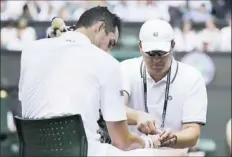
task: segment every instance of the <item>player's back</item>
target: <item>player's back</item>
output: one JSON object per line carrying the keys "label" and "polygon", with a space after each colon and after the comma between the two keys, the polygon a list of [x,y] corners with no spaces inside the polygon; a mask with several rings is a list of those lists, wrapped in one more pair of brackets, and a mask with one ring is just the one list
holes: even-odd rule
{"label": "player's back", "polygon": [[111,56],[91,44],[90,42],[83,34],[75,33],[75,35],[65,34],[61,37],[52,39],[43,39],[34,42],[23,50],[21,60],[21,73],[19,87],[19,99],[21,100],[22,108],[22,116],[26,118],[45,118],[67,114],[81,114],[87,128],[89,128],[85,131],[95,132],[98,127],[96,121],[99,116],[98,111],[100,108],[101,92],[102,85],[106,79],[104,73],[109,73],[112,67],[119,66],[119,63]]}

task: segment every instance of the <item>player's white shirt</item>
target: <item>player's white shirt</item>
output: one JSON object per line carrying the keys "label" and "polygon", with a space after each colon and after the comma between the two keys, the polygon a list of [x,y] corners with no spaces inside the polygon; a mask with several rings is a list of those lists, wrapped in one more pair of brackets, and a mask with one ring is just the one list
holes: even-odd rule
{"label": "player's white shirt", "polygon": [[[207,106],[207,93],[205,84],[203,79],[201,75],[197,70],[190,66],[177,61],[173,59],[171,70],[171,81],[169,93],[170,98],[169,99],[167,107],[167,111],[165,121],[165,128],[169,128],[173,131],[180,131],[183,123],[190,123],[195,122],[203,124],[207,123],[206,122]],[[126,60],[121,63],[121,67],[123,82],[123,89],[129,94],[130,98],[129,102],[129,106],[137,110],[145,111],[144,103],[144,99],[143,80],[141,76],[140,65],[141,67],[142,57]],[[156,126],[159,128],[161,124],[162,120],[162,116],[164,103],[165,92],[167,77],[165,77],[161,80],[159,82],[155,82],[146,71],[147,75],[147,102],[148,110],[156,122]],[[139,134],[139,133],[135,127],[132,127],[132,130]]]}
{"label": "player's white shirt", "polygon": [[126,119],[126,115],[123,100],[123,96],[119,93],[122,88],[121,82],[120,67],[119,62],[110,55],[93,45],[85,35],[77,32],[67,32],[60,37],[49,39],[43,39],[31,43],[22,51],[21,62],[21,71],[19,87],[19,98],[22,104],[22,116],[25,118],[45,118],[67,114],[81,114],[84,124],[89,144],[88,155],[93,156],[97,155],[98,152],[102,152],[108,150],[108,145],[100,144],[99,140],[100,136],[97,133],[98,126],[97,121],[99,117],[99,109],[101,109],[105,120],[108,121],[120,121]]}

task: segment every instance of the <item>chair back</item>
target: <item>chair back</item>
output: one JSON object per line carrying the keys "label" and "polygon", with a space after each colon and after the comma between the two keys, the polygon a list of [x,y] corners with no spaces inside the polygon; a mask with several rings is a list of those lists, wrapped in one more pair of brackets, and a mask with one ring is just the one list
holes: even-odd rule
{"label": "chair back", "polygon": [[18,117],[14,117],[18,133],[20,144],[20,157],[53,157],[57,156],[76,157],[86,157],[88,149],[88,144],[86,135],[81,115],[70,115],[72,116],[56,117],[48,119],[23,119]]}

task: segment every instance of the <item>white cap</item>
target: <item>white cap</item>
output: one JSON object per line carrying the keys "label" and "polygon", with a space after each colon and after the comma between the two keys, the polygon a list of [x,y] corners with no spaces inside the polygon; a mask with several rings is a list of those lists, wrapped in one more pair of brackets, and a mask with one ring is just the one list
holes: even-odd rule
{"label": "white cap", "polygon": [[167,22],[163,20],[157,19],[153,19],[155,20],[149,20],[145,22],[142,26],[140,30],[139,37],[140,40],[142,45],[142,49],[145,53],[146,52],[154,50],[159,50],[167,52],[169,52],[171,48],[171,42],[174,38],[174,32],[170,24]]}

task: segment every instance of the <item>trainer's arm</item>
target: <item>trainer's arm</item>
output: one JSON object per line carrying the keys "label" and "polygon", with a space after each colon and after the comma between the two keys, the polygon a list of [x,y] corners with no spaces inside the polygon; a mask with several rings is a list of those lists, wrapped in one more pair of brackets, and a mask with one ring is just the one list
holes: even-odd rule
{"label": "trainer's arm", "polygon": [[201,132],[201,126],[205,124],[206,123],[207,107],[207,93],[205,83],[203,78],[199,75],[192,84],[193,85],[188,88],[190,88],[183,106],[182,129],[180,132],[176,133],[177,138],[177,142],[175,146],[173,147],[177,148],[180,148],[193,147],[197,142]]}
{"label": "trainer's arm", "polygon": [[185,124],[182,126],[182,130],[179,132],[175,133],[175,134],[177,137],[177,143],[174,145],[170,147],[177,148],[186,148],[193,147],[197,143],[199,136],[200,138],[201,126],[199,124],[193,123],[191,124]]}

